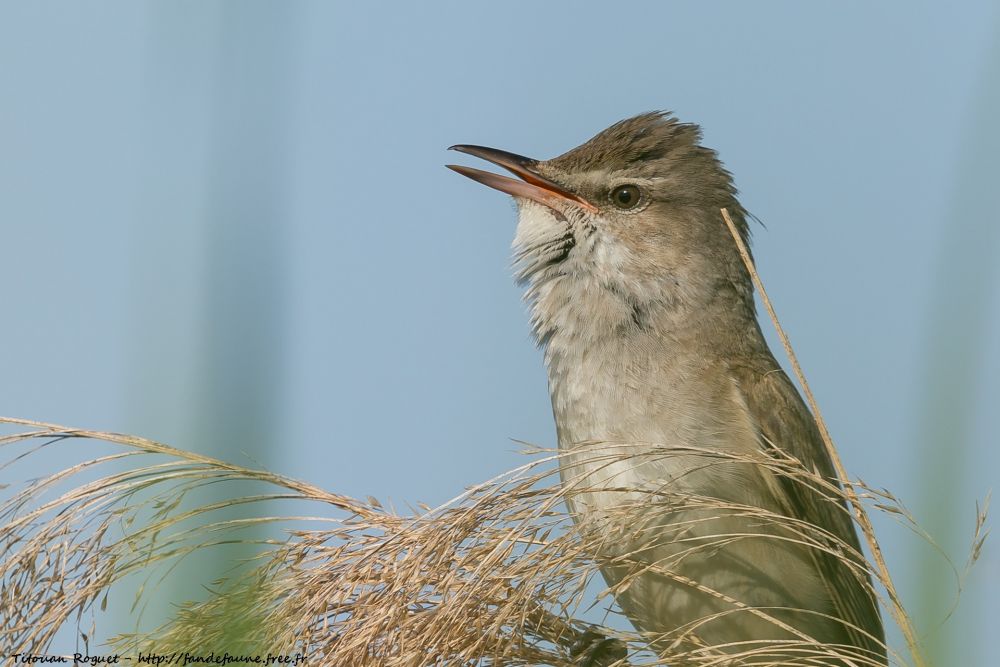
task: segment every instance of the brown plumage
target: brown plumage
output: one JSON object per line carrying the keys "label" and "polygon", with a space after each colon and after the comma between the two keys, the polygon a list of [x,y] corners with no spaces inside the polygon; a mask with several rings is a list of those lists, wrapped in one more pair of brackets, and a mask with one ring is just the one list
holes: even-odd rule
{"label": "brown plumage", "polygon": [[546,162],[475,146],[455,147],[506,167],[524,181],[461,167],[459,172],[515,196],[520,219],[514,244],[516,268],[531,307],[531,327],[544,352],[570,510],[594,543],[594,554],[623,611],[667,659],[675,649],[738,656],[736,664],[883,665],[887,662],[881,619],[855,530],[813,417],[767,347],[757,322],[750,278],[719,212],[727,207],[745,239],[749,229],[731,177],[712,150],[700,146],[700,129],[664,113],[648,113],[617,123],[577,148]]}

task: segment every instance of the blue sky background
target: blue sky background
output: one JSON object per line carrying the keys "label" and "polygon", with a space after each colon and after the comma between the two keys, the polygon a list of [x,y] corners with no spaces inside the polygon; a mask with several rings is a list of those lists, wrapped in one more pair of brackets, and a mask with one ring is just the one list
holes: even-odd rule
{"label": "blue sky background", "polygon": [[[757,263],[851,473],[897,494],[961,563],[972,531],[975,504],[1000,477],[995,418],[1000,405],[1000,225],[996,203],[1000,128],[1000,10],[987,0],[948,5],[928,2],[427,2],[0,2],[0,414],[136,433],[206,453],[230,442],[230,454],[344,493],[434,504],[523,461],[512,439],[555,444],[541,357],[529,340],[524,307],[508,274],[515,211],[508,199],[443,169],[451,143],[482,143],[541,158],[556,156],[621,118],[654,108],[699,123],[735,177],[744,204],[767,224],[754,230]],[[989,628],[1000,614],[1000,552],[990,543],[943,635],[944,664],[1000,665]],[[949,584],[919,541],[881,519],[885,550],[905,599],[919,612]],[[942,615],[918,613],[926,630]]]}

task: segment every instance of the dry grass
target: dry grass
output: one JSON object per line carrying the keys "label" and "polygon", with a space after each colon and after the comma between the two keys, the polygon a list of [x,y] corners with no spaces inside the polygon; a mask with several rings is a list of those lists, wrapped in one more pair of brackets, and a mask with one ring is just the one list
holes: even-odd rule
{"label": "dry grass", "polygon": [[[595,636],[614,639],[608,646],[629,652],[619,665],[879,665],[885,662],[850,647],[820,644],[767,609],[753,608],[679,575],[681,561],[748,537],[742,533],[690,536],[692,525],[734,516],[757,528],[753,537],[792,541],[834,556],[889,609],[907,644],[905,655],[888,650],[891,663],[923,665],[917,640],[896,592],[866,511],[887,512],[919,533],[908,512],[891,493],[848,481],[831,442],[826,440],[842,480],[823,479],[775,448],[748,456],[685,448],[635,447],[592,443],[592,455],[611,464],[637,465],[654,457],[701,457],[706,465],[757,466],[825,497],[857,522],[875,562],[822,528],[760,508],[662,489],[622,489],[620,509],[577,523],[565,510],[566,502],[587,491],[582,480],[557,480],[559,452],[535,450],[528,464],[476,486],[441,507],[403,514],[385,509],[375,500],[360,501],[269,472],[250,469],[131,436],[84,430],[2,417],[0,423],[21,430],[0,438],[1,461],[28,459],[38,447],[72,447],[95,439],[121,447],[116,453],[86,461],[18,488],[0,507],[0,651],[47,653],[60,626],[74,623],[85,634],[83,618],[98,617],[110,591],[131,577],[149,580],[139,588],[136,609],[156,593],[155,569],[170,568],[190,554],[246,539],[238,533],[248,525],[273,524],[287,527],[281,539],[257,541],[259,555],[225,581],[215,582],[207,600],[186,604],[167,625],[149,633],[118,636],[119,651],[228,651],[232,654],[305,653],[313,665],[572,665],[579,647]],[[618,631],[579,620],[588,607],[607,603],[650,571],[719,600],[724,610],[662,636]],[[788,639],[709,647],[698,638],[701,626],[724,614],[752,614],[783,629]],[[310,501],[319,508],[310,516],[220,517],[222,510],[283,500]],[[670,544],[669,556],[656,561],[620,545],[645,528],[636,516],[675,517],[684,512],[684,521],[653,521],[657,544]],[[264,491],[208,503],[192,501],[205,486],[251,481]],[[602,567],[623,575],[621,581],[593,599],[587,585],[599,580]],[[979,554],[985,535],[986,508],[978,511],[970,565]]]}
{"label": "dry grass", "polygon": [[[589,631],[617,638],[630,650],[629,664],[670,664],[674,665],[769,664],[764,655],[781,655],[771,664],[826,665],[836,656],[855,665],[877,664],[840,647],[819,645],[802,635],[777,647],[767,641],[726,648],[696,646],[697,625],[679,629],[670,636],[652,637],[591,626],[579,620],[588,581],[598,578],[601,565],[627,569],[631,574],[604,595],[613,595],[650,567],[673,577],[675,562],[650,563],[631,553],[600,556],[593,535],[615,540],[614,528],[574,523],[563,508],[564,499],[584,490],[554,479],[557,452],[536,452],[528,465],[473,488],[445,506],[404,516],[384,509],[374,500],[358,501],[268,472],[245,468],[131,436],[83,431],[48,424],[2,419],[29,429],[0,439],[5,447],[96,439],[122,446],[122,452],[83,463],[32,483],[0,507],[0,543],[6,555],[0,568],[0,644],[7,653],[48,651],[56,629],[99,608],[109,590],[125,578],[229,540],[248,520],[214,520],[212,514],[225,505],[281,499],[302,499],[321,504],[315,528],[290,530],[287,539],[267,543],[251,568],[224,584],[206,601],[187,605],[170,624],[152,633],[119,637],[119,649],[182,650],[307,653],[312,664],[389,665],[464,664],[574,665],[570,647]],[[822,530],[752,507],[724,504],[716,499],[672,494],[663,489],[645,493],[641,506],[746,514],[760,524],[772,522],[783,527],[782,537],[842,555],[856,565],[863,558]],[[751,460],[707,451],[651,449],[644,456],[705,456],[707,466],[722,462],[760,466],[830,493],[843,494],[838,485],[805,472],[796,460],[763,453]],[[270,486],[269,493],[184,509],[181,500],[200,486],[245,479]],[[855,485],[858,499],[908,520],[907,513],[890,494]],[[124,458],[128,467],[76,486],[72,478],[119,465]],[[595,454],[611,462],[627,456],[623,449],[595,444]],[[713,548],[733,535],[690,543],[690,552]],[[660,540],[683,540],[684,525],[677,525]],[[768,616],[765,610],[743,609],[733,600],[734,612]],[[260,517],[250,522],[290,521],[294,517]],[[55,486],[69,483],[69,490],[46,499]],[[609,514],[609,525],[633,525]],[[642,651],[654,641],[661,657]],[[155,585],[142,589],[141,596],[155,595]],[[867,580],[865,569],[856,566],[858,578]],[[233,628],[233,619],[244,619],[246,626]]]}

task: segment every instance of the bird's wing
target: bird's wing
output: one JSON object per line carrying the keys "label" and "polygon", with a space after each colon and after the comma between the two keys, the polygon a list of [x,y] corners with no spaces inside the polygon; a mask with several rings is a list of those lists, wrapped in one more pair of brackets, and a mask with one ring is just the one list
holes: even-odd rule
{"label": "bird's wing", "polygon": [[[760,431],[762,447],[779,449],[799,460],[807,471],[815,473],[829,480],[837,480],[833,464],[825,448],[815,420],[792,383],[771,355],[767,354],[747,363],[731,366],[732,376],[741,392],[752,421]],[[815,565],[826,586],[837,615],[848,624],[846,633],[852,644],[884,659],[886,653],[883,627],[876,600],[871,591],[867,574],[862,580],[838,557],[819,549],[811,549]],[[824,528],[860,554],[860,546],[853,522],[843,500],[786,476],[778,476],[784,496],[781,501],[790,516]],[[856,626],[873,637],[868,636],[848,626]],[[864,561],[848,556],[859,565]]]}

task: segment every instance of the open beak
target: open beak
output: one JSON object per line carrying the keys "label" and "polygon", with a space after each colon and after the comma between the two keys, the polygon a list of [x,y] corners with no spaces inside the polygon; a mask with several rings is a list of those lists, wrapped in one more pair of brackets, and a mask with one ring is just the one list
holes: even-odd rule
{"label": "open beak", "polygon": [[490,187],[513,196],[527,198],[559,211],[568,203],[594,213],[599,209],[586,200],[536,173],[533,169],[538,161],[498,149],[472,145],[456,145],[448,148],[479,157],[495,164],[518,176],[520,180],[473,168],[457,165],[445,165],[450,169]]}

